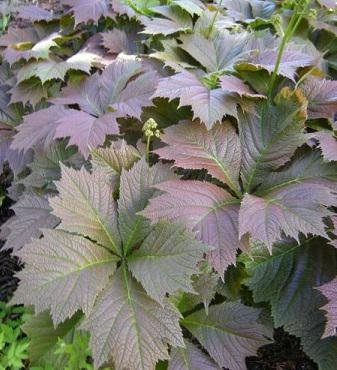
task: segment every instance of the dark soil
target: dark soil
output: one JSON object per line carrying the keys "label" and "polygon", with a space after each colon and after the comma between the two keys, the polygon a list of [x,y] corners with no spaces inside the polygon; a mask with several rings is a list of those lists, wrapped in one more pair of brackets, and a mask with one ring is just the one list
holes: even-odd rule
{"label": "dark soil", "polygon": [[[7,301],[15,290],[17,286],[17,279],[13,276],[20,268],[17,258],[11,256],[10,251],[5,251],[1,250],[1,249],[5,241],[0,241],[0,301]],[[3,223],[13,215],[13,212],[10,208],[12,201],[8,198],[6,198],[3,203],[0,209],[0,228]],[[10,184],[11,177],[9,171],[5,169],[3,173],[0,177],[0,186],[6,189]]]}
{"label": "dark soil", "polygon": [[307,357],[301,348],[299,339],[286,333],[281,328],[274,331],[274,343],[264,346],[259,349],[257,357],[251,357],[246,360],[247,369],[250,370],[317,370],[318,368],[316,364]]}

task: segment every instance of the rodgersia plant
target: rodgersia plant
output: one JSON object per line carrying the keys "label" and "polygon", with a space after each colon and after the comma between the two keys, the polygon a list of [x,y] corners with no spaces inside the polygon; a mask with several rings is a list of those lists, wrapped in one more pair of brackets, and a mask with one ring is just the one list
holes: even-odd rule
{"label": "rodgersia plant", "polygon": [[245,358],[256,354],[259,347],[271,341],[273,327],[279,327],[300,338],[302,347],[322,370],[335,370],[337,361],[336,317],[337,267],[336,238],[337,151],[335,114],[337,110],[336,53],[337,15],[334,1],[222,0],[208,3],[197,0],[144,1],[134,0],[64,0],[54,12],[31,4],[18,8],[17,18],[23,20],[20,28],[12,25],[0,39],[2,62],[0,69],[0,164],[13,171],[13,182],[7,193],[15,200],[13,217],[0,227],[5,249],[12,249],[25,265],[17,275],[21,282],[11,302],[33,307],[35,313],[23,328],[31,339],[28,358],[33,367],[53,364],[56,344],[74,337],[74,331],[88,331],[95,368],[134,369],[245,369]]}

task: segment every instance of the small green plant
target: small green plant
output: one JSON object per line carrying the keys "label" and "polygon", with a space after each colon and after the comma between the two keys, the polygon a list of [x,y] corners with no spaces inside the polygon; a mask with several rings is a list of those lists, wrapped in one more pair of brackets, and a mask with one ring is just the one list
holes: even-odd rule
{"label": "small green plant", "polygon": [[24,362],[28,357],[28,353],[27,351],[29,343],[29,339],[24,334],[21,329],[21,325],[26,321],[27,317],[26,311],[28,310],[23,307],[9,307],[4,302],[0,302],[0,370],[11,370],[22,369]]}

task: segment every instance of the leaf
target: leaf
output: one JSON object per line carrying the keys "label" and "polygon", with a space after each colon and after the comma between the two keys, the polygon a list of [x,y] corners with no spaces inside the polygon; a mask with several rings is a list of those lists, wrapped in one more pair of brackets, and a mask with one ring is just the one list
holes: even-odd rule
{"label": "leaf", "polygon": [[24,19],[26,19],[33,22],[46,21],[50,21],[57,17],[53,12],[47,10],[39,6],[35,5],[23,5],[18,8],[18,17]]}
{"label": "leaf", "polygon": [[120,175],[123,169],[128,170],[133,166],[136,161],[140,159],[140,154],[137,149],[132,146],[127,144],[125,140],[119,140],[111,143],[110,147],[104,148],[99,148],[91,150],[92,164],[94,169],[99,169],[104,172],[110,177],[114,177],[114,175],[119,174]]}
{"label": "leaf", "polygon": [[309,118],[326,118],[331,119],[337,110],[337,82],[329,80],[323,79],[320,80],[316,78],[308,77],[305,81],[300,87],[304,94],[308,100],[308,112]]}
{"label": "leaf", "polygon": [[126,33],[125,31],[115,28],[112,30],[101,34],[103,40],[102,45],[112,54],[117,54],[121,53],[130,54],[137,54],[139,47],[137,44],[137,38],[136,40],[137,35],[132,33]]}
{"label": "leaf", "polygon": [[335,137],[331,134],[329,132],[321,131],[312,135],[312,137],[318,141],[318,147],[321,149],[323,157],[326,161],[337,161],[337,141]]}
{"label": "leaf", "polygon": [[119,129],[116,117],[113,113],[108,113],[98,118],[95,117],[83,111],[68,109],[67,114],[62,117],[56,122],[57,126],[55,132],[54,138],[70,137],[69,145],[76,145],[85,158],[89,157],[90,150],[104,143],[106,136],[110,134],[113,135],[119,134]]}
{"label": "leaf", "polygon": [[239,176],[241,161],[241,154],[239,138],[232,125],[228,122],[214,125],[212,129],[208,131],[203,125],[195,122],[187,122],[167,128],[160,139],[169,146],[153,151],[162,158],[175,161],[175,165],[187,169],[206,169],[212,176],[226,184],[235,192],[240,193]]}
{"label": "leaf", "polygon": [[153,221],[164,220],[175,222],[181,222],[196,233],[197,238],[207,244],[216,248],[209,253],[208,259],[211,265],[222,275],[226,268],[231,264],[235,264],[236,258],[236,252],[240,247],[240,243],[238,237],[238,215],[239,207],[238,200],[234,198],[223,189],[210,183],[198,181],[167,181],[155,186],[158,188],[166,193],[150,200],[149,204],[144,211],[140,213]]}
{"label": "leaf", "polygon": [[323,338],[336,335],[337,320],[336,315],[336,306],[335,301],[336,303],[337,294],[336,283],[337,279],[333,279],[333,280],[329,282],[324,284],[318,288],[321,293],[326,297],[328,301],[321,309],[325,311],[326,315],[327,323],[323,334]]}
{"label": "leaf", "polygon": [[[301,67],[305,67],[312,66],[316,64],[315,58],[307,53],[295,50],[290,47],[283,52],[279,68],[278,74],[287,78],[293,81],[295,80],[296,70]],[[256,71],[262,69],[267,70],[270,74],[274,71],[278,53],[278,49],[268,49],[254,55],[249,58],[248,62],[243,62],[238,65],[239,70],[244,69],[252,71]]]}
{"label": "leaf", "polygon": [[29,43],[34,44],[38,42],[40,38],[35,28],[33,27],[9,27],[6,34],[2,35],[0,38],[0,46],[3,47],[9,47],[17,45],[15,44]]}
{"label": "leaf", "polygon": [[225,75],[220,77],[220,84],[222,89],[231,93],[235,93],[241,96],[250,97],[264,98],[264,96],[256,93],[246,84],[243,81],[236,77],[228,75]]}
{"label": "leaf", "polygon": [[283,326],[286,331],[301,338],[301,343],[305,352],[315,361],[321,370],[334,370],[336,362],[336,354],[337,342],[336,338],[321,339],[325,326],[325,320],[323,312],[318,309],[326,302],[320,292],[314,288],[332,279],[336,273],[336,252],[334,248],[327,246],[325,241],[321,238],[312,238],[299,245],[292,243],[280,243],[275,245],[272,257],[267,249],[260,244],[256,244],[251,251],[251,255],[245,263],[251,277],[245,282],[253,292],[254,302],[270,302],[275,326],[279,327]]}
{"label": "leaf", "polygon": [[209,38],[197,33],[180,37],[183,44],[179,46],[188,53],[205,68],[207,72],[232,71],[235,64],[240,61],[247,60],[251,51],[251,44],[252,36],[247,32],[236,33],[234,34],[227,30],[220,31],[217,31],[213,37]]}
{"label": "leaf", "polygon": [[27,187],[31,187],[38,188],[50,191],[56,191],[53,181],[59,180],[61,175],[60,164],[62,163],[69,167],[80,168],[84,162],[84,158],[78,153],[74,147],[67,147],[65,141],[56,141],[46,148],[42,145],[35,148],[33,161],[28,166],[31,172],[25,177],[17,181],[18,183],[23,184]]}
{"label": "leaf", "polygon": [[179,290],[192,293],[196,293],[192,286],[191,275],[198,273],[197,264],[202,258],[204,252],[210,249],[206,246],[194,239],[194,235],[180,225],[162,222],[157,224],[153,230],[148,235],[139,248],[128,257],[128,265],[133,275],[142,285],[151,298],[152,298],[163,305],[166,294],[172,294]]}
{"label": "leaf", "polygon": [[205,10],[205,5],[199,0],[173,0],[172,3],[173,4],[178,6],[187,12],[192,16],[195,14],[199,16],[201,15],[203,10]]}
{"label": "leaf", "polygon": [[46,100],[48,97],[48,87],[41,84],[41,81],[38,79],[34,79],[32,80],[28,80],[16,85],[10,89],[11,98],[10,101],[11,104],[16,103],[21,103],[25,106],[28,102],[35,108],[38,103],[42,100]]}
{"label": "leaf", "polygon": [[59,195],[51,199],[50,203],[53,209],[53,214],[60,218],[61,222],[59,228],[86,236],[118,254],[120,250],[120,237],[117,224],[117,207],[112,195],[112,185],[108,183],[103,172],[97,170],[92,173],[87,172],[84,168],[78,171],[61,165],[62,176],[60,181],[56,182],[56,185]]}
{"label": "leaf", "polygon": [[335,164],[324,162],[319,151],[312,151],[314,152],[305,153],[294,158],[290,165],[281,171],[273,172],[266,176],[262,184],[259,189],[259,193],[263,195],[263,192],[276,190],[290,185],[299,184],[306,184],[310,185],[315,184],[323,186],[334,191],[334,193],[337,189],[337,176]]}
{"label": "leaf", "polygon": [[63,117],[66,116],[68,111],[62,107],[52,106],[51,107],[37,111],[23,117],[23,124],[17,127],[18,133],[14,137],[11,147],[13,149],[21,150],[26,152],[31,148],[42,143],[47,147],[52,143],[55,133],[56,128],[58,124],[58,120]]}
{"label": "leaf", "polygon": [[298,241],[300,232],[306,235],[311,234],[327,237],[323,218],[329,216],[331,213],[326,207],[333,205],[336,201],[336,198],[329,189],[324,186],[317,184],[292,184],[276,190],[268,192],[262,197],[245,193],[239,213],[239,234],[241,239],[247,232],[252,238],[260,241],[266,244],[271,253],[274,242],[281,239],[282,232]]}
{"label": "leaf", "polygon": [[194,118],[199,118],[205,124],[208,129],[211,129],[216,122],[221,122],[224,115],[228,114],[237,117],[237,101],[227,94],[220,88],[218,88],[211,90],[207,87],[192,74],[186,71],[184,71],[167,78],[164,78],[160,80],[156,91],[153,97],[165,97],[171,99],[180,98],[180,103],[179,107],[189,105],[191,105],[194,114]]}
{"label": "leaf", "polygon": [[123,267],[114,277],[111,283],[105,290],[89,318],[82,324],[83,328],[89,330],[91,334],[91,346],[93,350],[93,356],[96,368],[103,364],[112,356],[116,370],[127,368],[131,370],[145,370],[154,368],[156,363],[160,359],[168,359],[167,344],[184,347],[181,330],[178,323],[180,316],[178,311],[168,303],[163,307],[148,297],[140,285],[133,280]]}
{"label": "leaf", "polygon": [[97,295],[107,284],[116,267],[117,258],[104,248],[100,247],[81,236],[74,235],[61,230],[43,230],[44,237],[27,245],[17,253],[25,264],[25,269],[18,273],[21,283],[14,296],[13,303],[24,303],[28,305],[34,304],[37,313],[50,309],[53,322],[57,325],[73,315],[78,310],[82,310],[87,316],[92,311]]}
{"label": "leaf", "polygon": [[171,358],[168,366],[168,370],[220,370],[220,368],[202,351],[194,344],[186,339],[185,341],[185,348],[172,348],[171,353]]}
{"label": "leaf", "polygon": [[260,311],[254,308],[248,307],[238,303],[225,302],[219,305],[211,306],[207,316],[203,310],[194,313],[183,319],[182,325],[188,329],[198,340],[220,367],[229,368],[235,370],[242,370],[245,365],[245,357],[256,355],[257,348],[270,342],[267,338],[272,336],[270,330],[258,323],[258,319]]}
{"label": "leaf", "polygon": [[[34,62],[27,64],[20,69],[17,75],[18,81],[19,83],[34,77],[38,77],[43,85],[48,81],[55,79],[59,79],[63,81],[67,72],[71,69],[76,69],[83,70],[83,64],[69,63],[56,58],[51,58],[45,60]],[[84,68],[84,72],[88,71],[87,63]],[[89,64],[89,71],[91,66]]]}
{"label": "leaf", "polygon": [[236,21],[245,21],[247,22],[256,18],[269,18],[272,14],[275,9],[275,4],[273,1],[255,0],[247,1],[249,0],[226,0],[221,3],[227,10],[227,14],[231,17]]}
{"label": "leaf", "polygon": [[162,34],[165,36],[178,32],[184,32],[192,29],[192,21],[190,15],[184,10],[180,7],[176,7],[165,5],[154,7],[151,10],[158,14],[162,16],[161,18],[157,17],[152,18],[152,19],[145,17],[142,18],[142,22],[146,28],[141,32],[143,33],[153,35]]}
{"label": "leaf", "polygon": [[82,315],[78,313],[71,318],[66,320],[55,328],[49,312],[46,311],[31,317],[23,324],[22,329],[30,338],[29,349],[29,358],[33,365],[44,357],[48,356],[48,354],[52,352],[59,339],[67,336],[73,329],[74,325],[78,322]]}
{"label": "leaf", "polygon": [[51,214],[51,207],[49,206],[47,198],[41,196],[36,194],[27,192],[22,196],[12,208],[16,214],[2,225],[2,230],[7,228],[9,232],[6,236],[6,241],[3,247],[4,250],[11,249],[15,252],[19,251],[25,244],[31,242],[32,239],[41,237],[42,233],[42,229],[56,227],[59,222],[58,218]]}
{"label": "leaf", "polygon": [[[48,58],[50,54],[51,48],[56,48],[59,46],[56,42],[57,39],[61,39],[62,35],[56,32],[54,32],[45,35],[41,35],[33,29],[25,34],[23,32],[18,34],[22,37],[20,41],[19,37],[14,36],[13,39],[10,35],[10,41],[14,41],[14,43],[9,43],[7,49],[3,52],[4,58],[7,62],[11,65],[23,59],[27,61],[33,59],[44,59]],[[31,48],[25,48],[22,46],[26,44],[31,45]],[[0,43],[1,45],[1,38]]]}
{"label": "leaf", "polygon": [[266,173],[283,165],[288,162],[297,148],[307,141],[304,131],[306,116],[306,100],[299,90],[292,91],[287,88],[283,88],[275,100],[275,105],[271,105],[267,102],[257,103],[257,114],[249,113],[240,113],[239,118],[239,130],[242,149],[242,176],[245,189],[249,190],[263,181]]}
{"label": "leaf", "polygon": [[129,171],[122,169],[120,181],[120,197],[118,201],[119,220],[119,228],[123,243],[124,253],[128,252],[129,248],[142,241],[148,233],[150,225],[148,221],[138,213],[144,209],[147,204],[149,199],[154,195],[156,191],[154,185],[170,179],[176,178],[169,169],[169,166],[158,163],[151,167],[146,162],[144,158],[137,162]]}
{"label": "leaf", "polygon": [[107,0],[62,0],[63,3],[71,6],[71,9],[74,15],[75,22],[75,26],[81,23],[86,23],[90,21],[97,23],[101,17],[111,16],[112,13],[109,7]]}
{"label": "leaf", "polygon": [[86,158],[89,154],[89,150],[104,143],[106,135],[119,133],[116,118],[131,116],[140,119],[143,107],[151,106],[152,102],[150,98],[154,91],[157,79],[155,72],[148,72],[142,73],[141,64],[135,60],[119,59],[115,59],[104,71],[101,75],[96,73],[89,78],[74,86],[69,86],[63,89],[60,97],[52,99],[53,104],[68,104],[66,105],[78,104],[81,110],[80,111],[72,109],[67,110],[67,114],[60,118],[57,123],[56,138],[70,136],[69,144],[76,144]]}

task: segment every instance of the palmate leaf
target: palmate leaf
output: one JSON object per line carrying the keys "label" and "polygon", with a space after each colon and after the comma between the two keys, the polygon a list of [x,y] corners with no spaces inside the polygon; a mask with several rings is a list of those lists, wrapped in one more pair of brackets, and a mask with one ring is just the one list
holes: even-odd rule
{"label": "palmate leaf", "polygon": [[332,279],[336,273],[336,252],[334,248],[328,246],[322,238],[313,238],[298,245],[291,243],[279,243],[274,246],[272,257],[268,250],[260,244],[255,244],[245,264],[250,275],[246,283],[253,292],[254,302],[270,302],[274,321],[276,327],[283,326],[286,331],[301,338],[301,343],[305,352],[314,360],[322,370],[334,370],[336,363],[336,356],[337,342],[336,338],[321,339],[325,329],[325,323],[324,312],[318,309],[326,302],[322,294],[314,288]]}
{"label": "palmate leaf", "polygon": [[215,364],[207,355],[194,344],[187,340],[185,340],[185,348],[173,348],[170,354],[171,358],[168,365],[168,370],[220,370],[220,367]]}
{"label": "palmate leaf", "polygon": [[225,302],[219,305],[210,306],[208,315],[202,310],[192,314],[182,320],[182,325],[188,329],[198,340],[219,366],[235,370],[241,370],[245,365],[245,357],[254,355],[259,347],[269,343],[272,334],[270,330],[258,323],[258,319],[260,311],[254,308],[248,307],[238,303]]}
{"label": "palmate leaf", "polygon": [[232,71],[236,63],[243,60],[247,60],[252,50],[251,44],[253,39],[253,36],[247,32],[233,34],[227,30],[223,30],[215,33],[211,38],[207,38],[201,34],[196,33],[189,35],[180,36],[182,43],[179,47],[188,53],[205,68],[207,72]]}
{"label": "palmate leaf", "polygon": [[18,17],[34,22],[45,21],[47,22],[52,20],[56,18],[58,18],[56,14],[52,12],[37,5],[22,5],[17,9],[18,13]]}
{"label": "palmate leaf", "polygon": [[271,253],[274,242],[281,239],[281,232],[299,241],[298,233],[301,232],[306,235],[311,234],[319,235],[327,237],[323,218],[332,214],[326,207],[333,205],[336,201],[336,196],[332,194],[330,190],[324,186],[317,184],[292,184],[273,191],[265,193],[263,197],[259,197],[255,195],[246,194],[243,199],[239,215],[239,230],[240,238],[249,233],[252,238],[265,242]]}
{"label": "palmate leaf", "polygon": [[139,161],[128,171],[122,170],[120,181],[121,184],[120,197],[118,201],[119,220],[119,228],[123,244],[124,251],[126,252],[134,245],[142,241],[149,232],[150,228],[149,221],[142,216],[139,212],[143,210],[151,197],[155,194],[156,190],[154,186],[164,181],[174,179],[175,175],[169,170],[169,166],[158,163],[151,167],[146,162],[144,158]]}
{"label": "palmate leaf", "polygon": [[67,147],[67,141],[58,141],[53,143],[47,148],[42,144],[34,148],[34,160],[27,166],[30,170],[30,173],[24,178],[17,180],[17,183],[25,185],[27,187],[39,188],[40,190],[55,191],[56,189],[53,181],[59,180],[61,175],[60,162],[69,167],[80,168],[84,163],[83,157],[77,152],[75,146]]}
{"label": "palmate leaf", "polygon": [[[22,29],[10,28],[7,34],[0,37],[0,46],[7,46],[3,53],[4,58],[9,64],[13,64],[23,59],[27,61],[31,59],[44,59],[49,57],[51,47],[59,47],[55,40],[62,39],[62,35],[56,32],[53,32],[49,34],[33,28],[24,28]],[[26,47],[30,45],[30,49]]]}
{"label": "palmate leaf", "polygon": [[161,138],[162,141],[168,145],[163,148],[158,149],[154,152],[162,158],[175,161],[175,165],[187,169],[206,169],[211,175],[229,186],[235,192],[240,193],[239,179],[239,175],[241,163],[241,149],[238,135],[232,125],[228,122],[214,125],[212,129],[208,132],[205,126],[196,122],[188,122],[167,128]]}
{"label": "palmate leaf", "polygon": [[98,242],[107,248],[112,250],[116,253],[120,253],[120,237],[117,222],[117,205],[113,198],[113,190],[112,185],[107,181],[104,173],[99,170],[89,173],[83,168],[79,171],[61,166],[62,174],[61,181],[55,182],[59,195],[51,199],[50,203],[53,209],[53,214],[61,219],[61,223],[59,227],[65,230],[85,235]]}
{"label": "palmate leaf", "polygon": [[153,35],[162,34],[165,36],[178,32],[188,31],[192,29],[192,20],[190,16],[184,9],[180,7],[176,7],[172,6],[163,5],[151,8],[152,11],[162,16],[161,18],[157,17],[150,19],[146,17],[141,18],[145,28],[142,33]]}
{"label": "palmate leaf", "polygon": [[140,44],[140,40],[137,39],[137,34],[115,28],[112,30],[101,34],[102,38],[102,45],[112,54],[118,54],[123,52],[125,54],[136,54],[142,49]]}
{"label": "palmate leaf", "polygon": [[325,304],[322,308],[326,313],[327,324],[326,325],[325,330],[323,334],[323,338],[336,335],[337,322],[336,311],[336,307],[337,291],[336,287],[337,279],[333,279],[333,280],[319,287],[320,292],[328,299],[328,303]]}
{"label": "palmate leaf", "polygon": [[256,18],[269,18],[272,14],[276,6],[273,1],[251,0],[253,1],[245,0],[226,0],[221,3],[227,10],[228,15],[236,21],[246,21],[253,20]]}
{"label": "palmate leaf", "polygon": [[335,165],[324,163],[318,152],[314,152],[297,158],[285,171],[270,173],[266,178],[256,195],[246,194],[240,207],[239,228],[240,237],[249,232],[252,237],[265,243],[271,252],[274,242],[281,239],[281,232],[298,240],[298,233],[321,235],[327,237],[323,218],[332,214],[326,207],[332,205],[336,202],[335,192],[337,188]]}
{"label": "palmate leaf", "polygon": [[95,309],[86,321],[82,324],[82,328],[89,330],[91,334],[91,342],[95,364],[97,368],[112,356],[116,369],[146,370],[154,368],[156,362],[160,359],[164,360],[169,358],[167,348],[167,344],[184,347],[184,343],[178,321],[181,314],[171,305],[167,302],[163,307],[148,297],[140,285],[132,279],[123,266],[120,271],[115,274],[110,284],[104,291],[96,305]]}
{"label": "palmate leaf", "polygon": [[305,143],[307,139],[304,133],[307,103],[302,93],[298,90],[292,92],[289,88],[284,88],[275,99],[275,105],[270,105],[270,103],[262,102],[257,104],[257,114],[254,114],[246,112],[239,115],[239,126],[240,138],[242,149],[242,176],[245,189],[249,190],[260,183],[264,180],[265,174],[289,161],[297,148]]}
{"label": "palmate leaf", "polygon": [[318,132],[317,132],[312,135],[313,139],[318,142],[317,146],[318,146],[322,153],[323,157],[326,161],[337,161],[337,142],[336,138],[333,134],[328,131],[320,131]]}
{"label": "palmate leaf", "polygon": [[56,127],[54,138],[70,137],[69,141],[69,145],[76,145],[81,153],[87,158],[89,154],[90,148],[95,148],[103,143],[107,135],[115,135],[119,133],[119,128],[116,119],[116,115],[112,113],[108,113],[98,118],[85,112],[73,109],[68,109],[65,115],[57,121],[57,129]]}
{"label": "palmate leaf", "polygon": [[107,174],[108,177],[114,179],[116,175],[121,175],[122,169],[129,170],[133,166],[136,161],[140,159],[141,155],[137,149],[132,146],[127,144],[125,140],[117,140],[119,141],[112,142],[110,146],[106,148],[99,148],[91,150],[91,158],[92,164],[94,169],[99,169]]}
{"label": "palmate leaf", "polygon": [[26,193],[20,198],[12,208],[16,214],[2,225],[2,233],[6,234],[1,236],[6,238],[6,241],[2,249],[11,249],[15,252],[22,248],[27,243],[31,242],[32,239],[39,238],[42,234],[42,229],[49,228],[54,228],[59,222],[58,218],[51,214],[51,208],[48,203],[47,199],[39,195],[32,193]]}
{"label": "palmate leaf", "polygon": [[24,105],[31,104],[35,108],[38,103],[42,100],[46,100],[48,97],[48,89],[52,86],[43,85],[39,79],[35,78],[28,80],[18,84],[12,87],[9,91],[11,95],[10,103],[20,103],[20,102]]}
{"label": "palmate leaf", "polygon": [[109,276],[113,274],[116,267],[117,258],[105,249],[80,236],[73,235],[62,230],[43,230],[44,237],[28,245],[16,254],[29,266],[18,274],[21,280],[20,286],[17,290],[13,299],[13,303],[23,303],[27,305],[34,304],[37,313],[50,309],[54,324],[58,324],[69,318],[80,308],[87,315],[91,312],[98,294],[108,283]]}
{"label": "palmate leaf", "polygon": [[199,16],[202,15],[202,12],[205,11],[205,5],[202,1],[198,0],[173,0],[172,3],[172,4],[176,5],[181,8],[187,12],[192,16],[196,14],[197,15]]}
{"label": "palmate leaf", "polygon": [[[294,81],[296,74],[296,70],[301,67],[304,67],[316,65],[317,63],[316,59],[308,53],[306,53],[296,50],[294,46],[292,46],[284,51],[280,64],[278,73],[283,76],[288,78]],[[237,68],[239,71],[244,70],[253,71],[257,71],[262,69],[268,71],[270,74],[274,71],[278,53],[277,49],[268,49],[249,57],[247,62],[238,63]]]}
{"label": "palmate leaf", "polygon": [[215,247],[215,250],[210,252],[208,258],[212,266],[222,275],[226,268],[231,264],[235,264],[236,258],[236,251],[241,247],[238,236],[238,223],[239,201],[224,190],[215,185],[205,182],[188,180],[184,181],[175,180],[177,181],[168,181],[155,186],[158,188],[166,193],[150,200],[149,204],[141,214],[155,221],[159,220],[178,221],[182,222],[188,227],[196,233],[197,238],[207,244]]}
{"label": "palmate leaf", "polygon": [[165,97],[171,100],[177,98],[181,99],[179,106],[191,105],[194,114],[194,118],[199,118],[207,127],[209,130],[216,122],[221,122],[224,115],[228,114],[235,117],[237,116],[237,100],[232,96],[227,93],[220,88],[212,89],[212,90],[206,86],[195,76],[191,72],[184,71],[160,80],[156,91],[153,97]]}
{"label": "palmate leaf", "polygon": [[209,248],[193,238],[192,234],[185,232],[184,227],[166,223],[158,223],[143,242],[139,249],[132,254],[128,259],[128,264],[131,271],[135,277],[142,285],[150,297],[163,304],[166,293],[173,293],[180,289],[186,292],[196,293],[192,286],[191,275],[195,273],[195,265],[201,260],[202,256]]}
{"label": "palmate leaf", "polygon": [[300,87],[304,94],[308,100],[308,112],[309,118],[325,118],[332,119],[334,114],[337,110],[337,82],[332,80],[320,79],[309,77],[305,81]]}
{"label": "palmate leaf", "polygon": [[58,120],[67,115],[67,111],[64,107],[51,106],[51,107],[37,111],[28,115],[24,116],[23,123],[16,128],[18,132],[14,137],[11,147],[12,149],[21,150],[26,152],[34,146],[44,144],[47,148],[53,141],[56,128],[58,125]]}
{"label": "palmate leaf", "polygon": [[71,11],[73,12],[75,21],[75,26],[81,23],[86,23],[90,21],[97,23],[100,18],[103,17],[112,16],[112,12],[107,0],[62,0],[63,4],[71,6]]}
{"label": "palmate leaf", "polygon": [[[152,105],[150,98],[154,91],[157,79],[155,72],[140,73],[143,71],[139,62],[132,60],[116,59],[106,68],[102,74],[96,73],[87,79],[74,86],[68,86],[62,90],[61,96],[50,100],[56,105],[25,116],[23,124],[19,126],[18,131],[12,144],[12,148],[26,151],[32,147],[43,142],[46,146],[50,145],[55,138],[70,137],[69,144],[74,144],[78,146],[82,154],[87,158],[91,149],[104,143],[106,135],[119,133],[116,118],[130,116],[140,118],[143,107]],[[80,110],[68,109],[60,105],[72,105],[78,103]]]}

